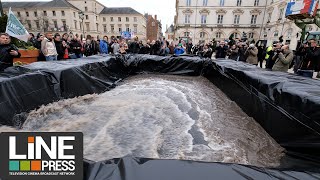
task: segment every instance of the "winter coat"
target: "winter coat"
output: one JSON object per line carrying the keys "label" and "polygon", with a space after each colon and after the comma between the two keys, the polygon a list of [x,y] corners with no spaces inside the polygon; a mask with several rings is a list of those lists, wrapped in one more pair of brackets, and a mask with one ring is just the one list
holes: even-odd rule
{"label": "winter coat", "polygon": [[320,48],[317,47],[313,48],[311,47],[306,50],[306,55],[303,61],[303,64],[301,69],[308,70],[314,70],[318,72],[320,69]]}
{"label": "winter coat", "polygon": [[[22,55],[18,52],[18,50],[14,45],[8,44],[0,44],[0,71],[2,71],[7,68],[13,66],[13,58],[18,58]],[[12,56],[10,53],[11,50],[15,50],[19,53],[18,54],[17,56]]]}
{"label": "winter coat", "polygon": [[134,42],[131,43],[129,49],[130,52],[133,53],[138,54],[140,50],[140,46],[139,43],[134,41]]}
{"label": "winter coat", "polygon": [[274,71],[278,71],[287,72],[291,63],[293,59],[293,53],[290,49],[288,52],[289,53],[283,54],[284,53],[275,54],[272,59],[275,62],[272,69]]}
{"label": "winter coat", "polygon": [[108,54],[108,43],[104,40],[100,40],[100,53],[103,54]]}
{"label": "winter coat", "polygon": [[184,52],[186,51],[182,48],[175,48],[174,50],[174,54],[179,55],[186,53]]}
{"label": "winter coat", "polygon": [[254,65],[258,64],[258,59],[257,55],[258,53],[258,49],[256,48],[249,48],[245,51],[247,52],[245,53],[247,56],[246,62],[250,64],[254,64]]}
{"label": "winter coat", "polygon": [[76,54],[80,54],[82,53],[81,51],[82,47],[81,43],[77,40],[73,39],[74,40],[71,40],[70,44],[69,44],[71,52],[72,53]]}
{"label": "winter coat", "polygon": [[234,49],[229,49],[228,52],[229,59],[236,60],[237,60],[238,56],[239,50],[238,48]]}
{"label": "winter coat", "polygon": [[229,46],[225,46],[223,47],[220,46],[216,47],[216,56],[217,60],[219,58],[226,58],[228,47]]}

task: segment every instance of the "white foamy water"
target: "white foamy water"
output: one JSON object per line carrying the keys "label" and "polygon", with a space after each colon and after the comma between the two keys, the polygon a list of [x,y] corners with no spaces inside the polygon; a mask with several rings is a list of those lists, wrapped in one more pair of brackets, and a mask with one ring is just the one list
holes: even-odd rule
{"label": "white foamy water", "polygon": [[[128,79],[121,85],[111,91],[98,95],[89,95],[72,99],[64,100],[44,106],[30,113],[23,127],[23,131],[75,132],[80,131],[84,133],[84,157],[91,160],[97,161],[121,157],[128,155],[139,157],[169,159],[180,159],[216,162],[224,162],[245,164],[268,167],[279,166],[283,150],[264,130],[255,120],[247,116],[241,109],[216,87],[203,77],[193,77],[149,75],[140,75]],[[0,131],[13,131],[7,127],[0,127]]]}

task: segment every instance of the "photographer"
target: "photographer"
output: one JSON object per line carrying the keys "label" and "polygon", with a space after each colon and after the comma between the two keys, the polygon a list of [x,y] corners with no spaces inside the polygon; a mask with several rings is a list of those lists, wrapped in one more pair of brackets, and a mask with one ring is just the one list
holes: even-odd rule
{"label": "photographer", "polygon": [[255,44],[250,44],[248,49],[246,50],[245,54],[247,57],[246,62],[250,64],[257,65],[258,63],[258,59],[257,54],[258,56],[258,50],[255,46]]}
{"label": "photographer", "polygon": [[11,43],[11,39],[9,35],[5,33],[1,33],[0,36],[0,71],[2,71],[7,68],[13,66],[13,58],[19,58],[21,55],[18,51],[16,47],[13,45],[9,43]]}
{"label": "photographer", "polygon": [[274,66],[275,62],[276,61],[272,60],[274,56],[275,54],[276,56],[276,53],[277,49],[281,49],[281,43],[275,42],[274,41],[272,48],[268,47],[267,52],[267,54],[266,58],[268,57],[267,61],[266,68],[272,70],[273,66]]}
{"label": "photographer", "polygon": [[284,45],[279,49],[276,50],[276,54],[273,56],[272,60],[275,62],[273,67],[272,70],[274,71],[278,71],[287,72],[291,63],[293,59],[293,51],[290,50],[288,45]]}
{"label": "photographer", "polygon": [[239,55],[238,61],[245,62],[246,62],[247,56],[246,54],[245,54],[248,47],[246,43],[240,42],[238,44],[238,57]]}
{"label": "photographer", "polygon": [[305,41],[298,49],[296,52],[296,56],[294,66],[294,71],[296,74],[301,67],[303,63],[304,58],[305,59],[307,48],[308,50],[308,43]]}
{"label": "photographer", "polygon": [[309,43],[309,47],[307,48],[306,49],[306,55],[303,61],[303,63],[301,69],[304,70],[313,70],[317,72],[319,72],[320,68],[320,62],[319,64],[320,58],[320,48],[319,48],[316,40],[312,39],[311,39]]}
{"label": "photographer", "polygon": [[232,45],[232,46],[227,52],[227,53],[229,57],[229,59],[231,59],[237,61],[238,57],[238,54],[239,50],[236,45]]}
{"label": "photographer", "polygon": [[[228,47],[225,43],[224,41],[221,41],[218,47],[216,47],[216,59],[220,58],[224,58],[222,59],[226,58]],[[201,49],[200,51],[202,51]]]}

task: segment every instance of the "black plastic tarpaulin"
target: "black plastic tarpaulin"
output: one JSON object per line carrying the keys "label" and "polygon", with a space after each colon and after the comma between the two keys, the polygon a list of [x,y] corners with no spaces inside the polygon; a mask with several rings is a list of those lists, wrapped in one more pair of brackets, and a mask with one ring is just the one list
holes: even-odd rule
{"label": "black plastic tarpaulin", "polygon": [[320,172],[296,171],[288,169],[268,169],[234,164],[212,163],[189,161],[167,160],[160,160],[125,157],[121,159],[114,159],[96,163],[88,161],[85,161],[84,166],[84,179],[87,180],[204,180],[208,179],[225,180],[258,180],[265,179],[263,180],[274,179],[286,179],[290,180],[301,179],[315,180],[320,179]]}
{"label": "black plastic tarpaulin", "polygon": [[20,126],[23,121],[23,117],[20,119],[19,115],[39,107],[41,105],[50,103],[58,100],[58,96],[55,92],[54,87],[57,82],[54,77],[39,71],[31,72],[27,69],[18,67],[11,67],[13,68],[6,69],[6,71],[0,74],[0,125],[16,126]]}

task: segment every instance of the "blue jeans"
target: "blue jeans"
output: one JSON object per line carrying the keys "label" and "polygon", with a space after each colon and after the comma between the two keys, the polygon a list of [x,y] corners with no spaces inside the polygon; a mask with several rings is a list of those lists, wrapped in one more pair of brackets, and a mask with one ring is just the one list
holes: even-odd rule
{"label": "blue jeans", "polygon": [[47,62],[48,61],[57,61],[57,56],[55,55],[51,55],[49,56],[45,56]]}
{"label": "blue jeans", "polygon": [[84,56],[81,54],[72,54],[68,56],[71,58],[69,59],[76,59],[81,58]]}

